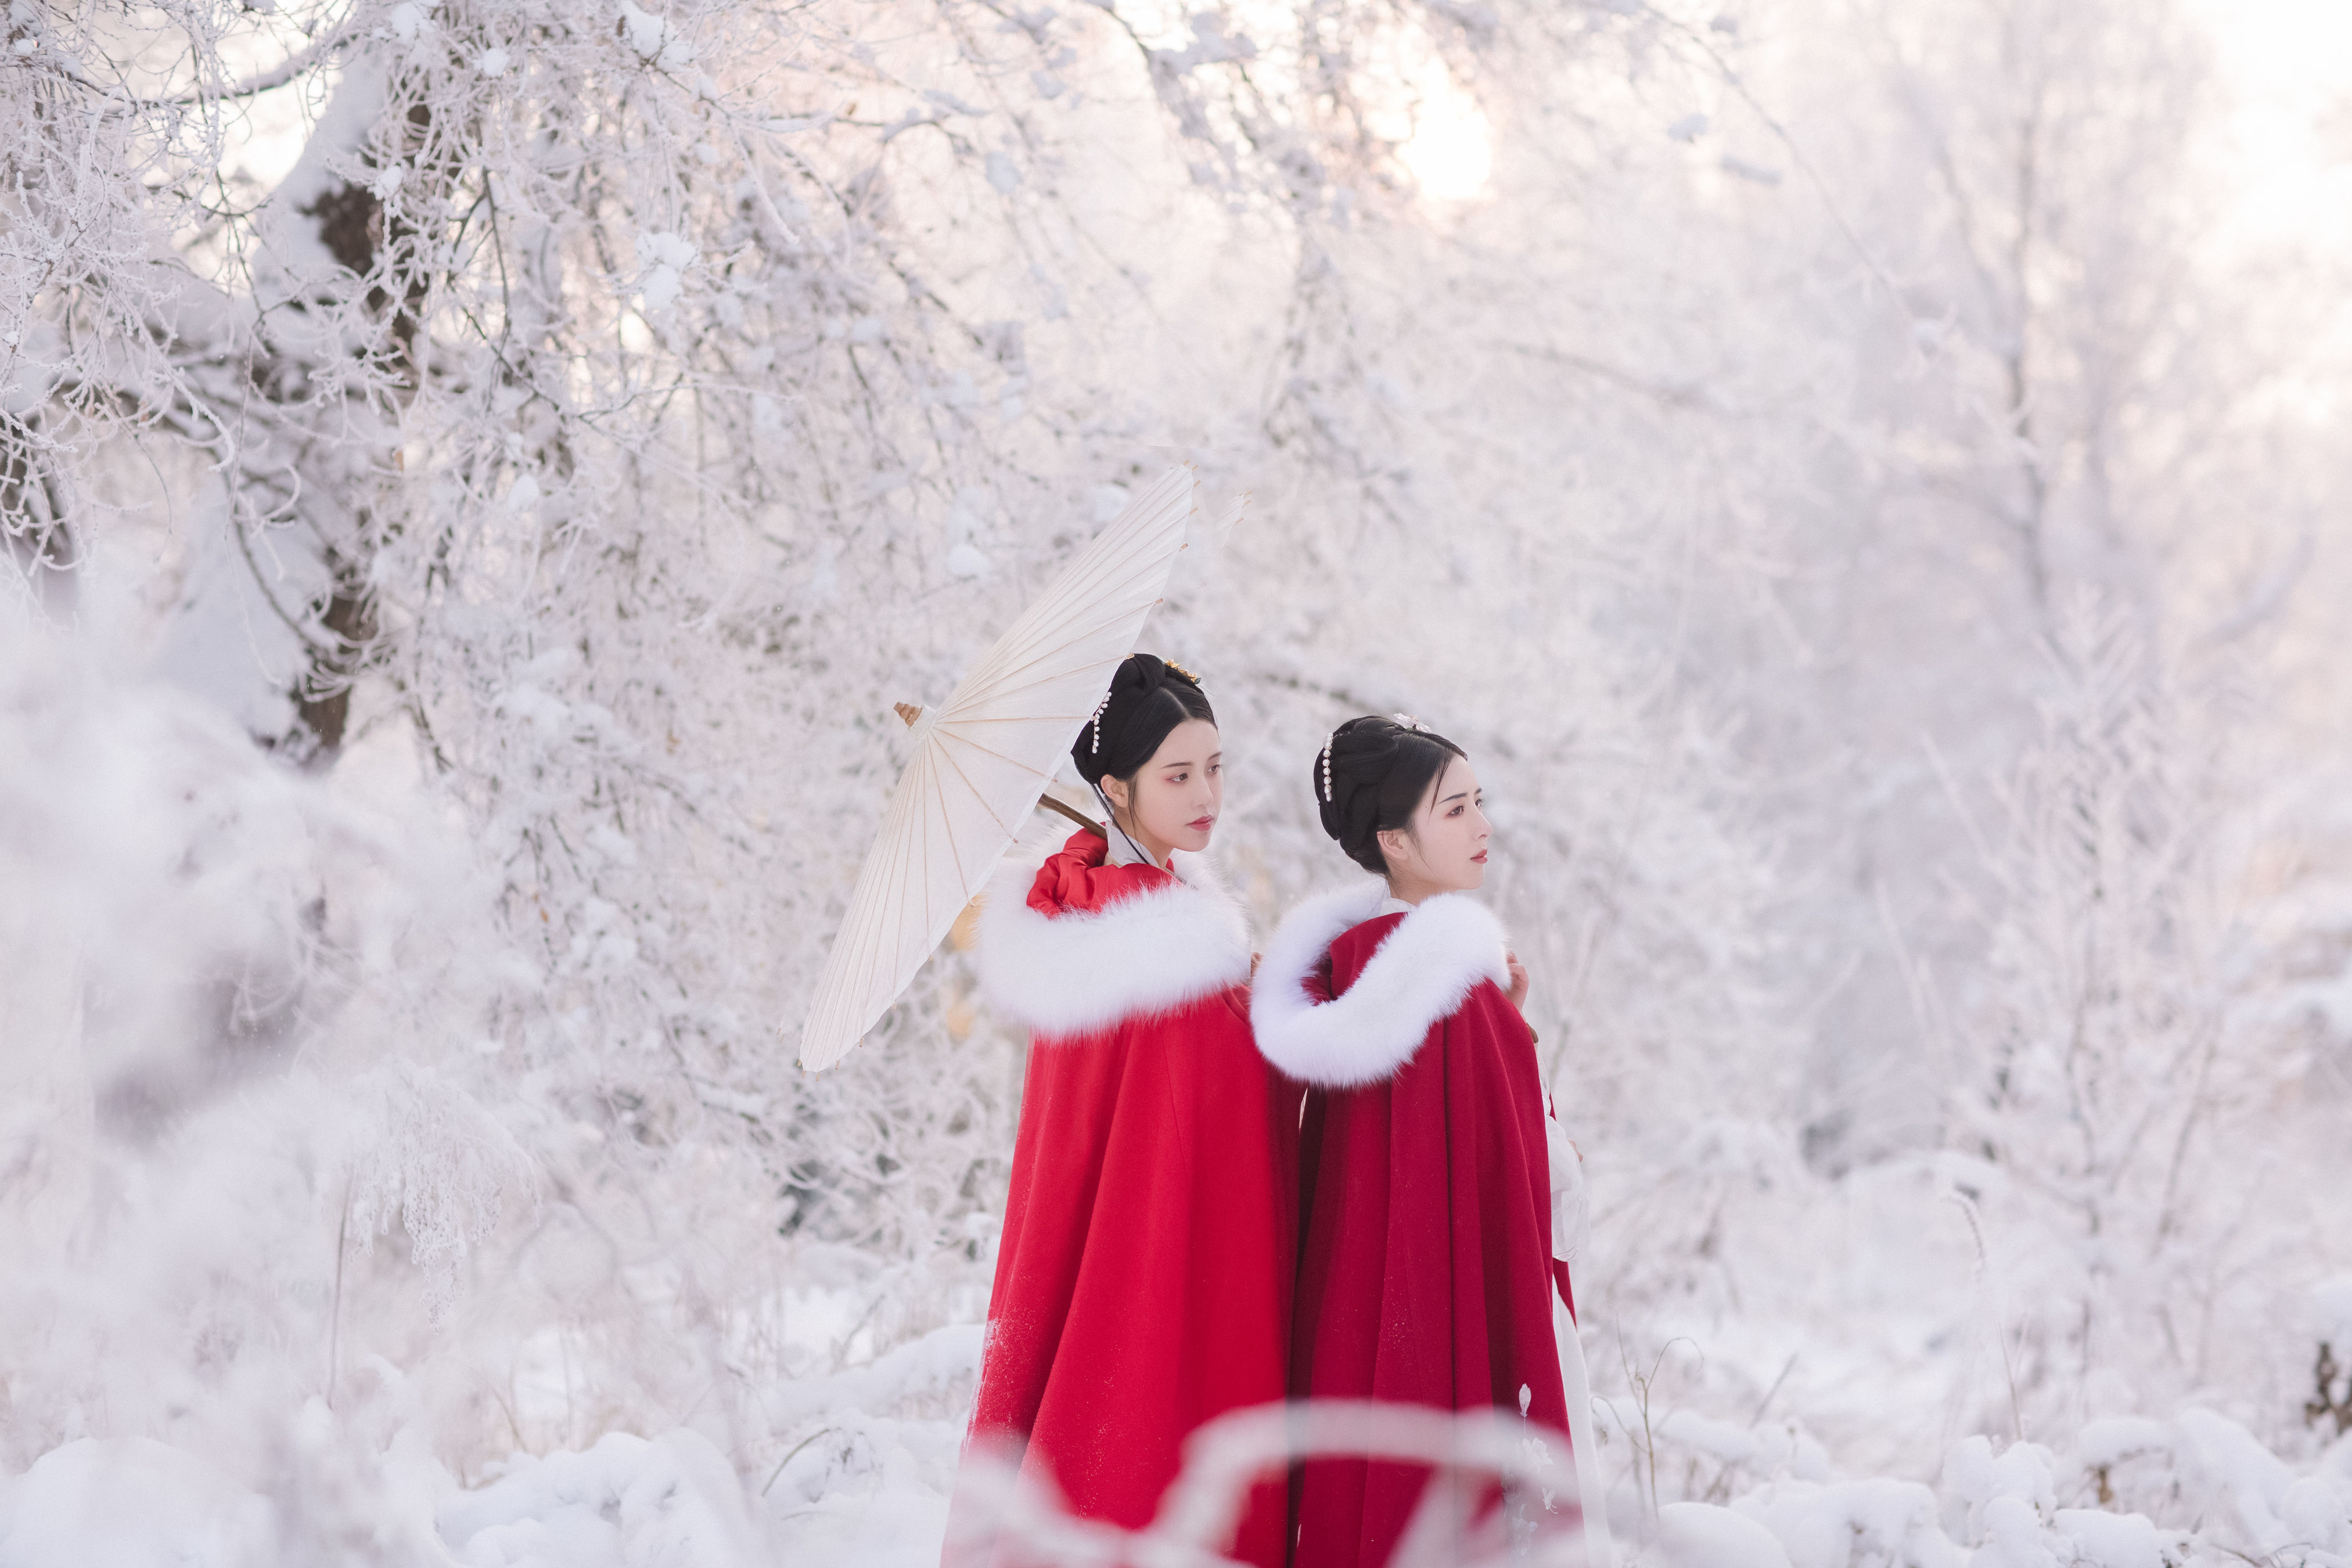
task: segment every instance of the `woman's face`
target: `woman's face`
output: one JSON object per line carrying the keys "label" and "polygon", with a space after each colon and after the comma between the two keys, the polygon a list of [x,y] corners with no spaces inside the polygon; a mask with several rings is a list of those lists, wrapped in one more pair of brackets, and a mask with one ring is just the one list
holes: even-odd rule
{"label": "woman's face", "polygon": [[1198,853],[1206,847],[1222,808],[1222,752],[1217,726],[1205,720],[1191,719],[1173,729],[1133,781],[1132,798],[1127,786],[1116,779],[1105,779],[1104,791],[1118,812],[1120,825],[1148,854],[1163,863],[1171,848]]}
{"label": "woman's face", "polygon": [[1396,895],[1412,903],[1433,893],[1475,889],[1481,886],[1486,870],[1491,827],[1483,812],[1483,797],[1475,774],[1466,759],[1451,756],[1417,807],[1409,829],[1384,830],[1378,835]]}

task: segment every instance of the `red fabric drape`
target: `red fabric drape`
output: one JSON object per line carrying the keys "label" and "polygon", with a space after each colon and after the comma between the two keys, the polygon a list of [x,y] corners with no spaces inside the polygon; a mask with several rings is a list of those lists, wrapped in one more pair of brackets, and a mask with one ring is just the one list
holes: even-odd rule
{"label": "red fabric drape", "polygon": [[[1493,983],[1482,980],[1456,1012],[1433,1025],[1413,1058],[1391,1079],[1360,1089],[1308,1093],[1300,1142],[1303,1234],[1290,1383],[1296,1397],[1385,1400],[1461,1411],[1491,1405],[1516,1414],[1525,1386],[1532,1420],[1563,1468],[1569,1460],[1565,1402],[1551,1315],[1550,1200],[1542,1089],[1528,1027]],[[1298,1483],[1297,1568],[1376,1568],[1389,1560],[1428,1479],[1425,1468],[1337,1459],[1304,1465]],[[1307,987],[1328,997],[1345,994],[1401,917],[1391,913],[1352,927],[1331,945],[1327,971]]]}
{"label": "red fabric drape", "polygon": [[[1035,1041],[1031,1047],[971,1443],[1017,1448],[1024,1474],[1052,1481],[1073,1513],[1132,1528],[1148,1522],[1179,1468],[1182,1439],[1220,1413],[1283,1398],[1296,1228],[1297,1090],[1281,1085],[1255,1049],[1247,1020],[1246,987],[1237,986],[1156,1016],[1129,1018],[1086,1038]],[[1081,833],[1039,870],[1029,902],[1050,917],[1099,910],[1172,879],[1152,867],[1105,867],[1102,840]],[[1231,1553],[1243,1562],[1275,1568],[1285,1564],[1286,1500],[1279,1478],[1254,1492]],[[949,1563],[1018,1562],[995,1551],[959,1558],[950,1527]]]}

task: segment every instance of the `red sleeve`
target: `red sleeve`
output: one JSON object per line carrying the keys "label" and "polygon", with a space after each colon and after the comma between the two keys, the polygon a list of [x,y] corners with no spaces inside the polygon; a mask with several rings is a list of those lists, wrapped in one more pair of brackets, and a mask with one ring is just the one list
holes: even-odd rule
{"label": "red sleeve", "polygon": [[1137,891],[1174,879],[1166,872],[1147,865],[1113,866],[1107,864],[1107,845],[1100,837],[1082,829],[1070,837],[1062,851],[1047,858],[1040,868],[1026,900],[1032,909],[1050,918],[1071,912],[1093,912]]}

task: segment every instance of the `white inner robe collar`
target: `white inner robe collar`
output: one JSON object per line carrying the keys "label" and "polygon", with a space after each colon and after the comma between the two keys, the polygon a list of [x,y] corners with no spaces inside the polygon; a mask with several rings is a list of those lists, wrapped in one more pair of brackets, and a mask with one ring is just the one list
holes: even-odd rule
{"label": "white inner robe collar", "polygon": [[1170,868],[1160,866],[1138,847],[1132,844],[1128,836],[1112,824],[1105,823],[1104,831],[1108,846],[1107,863],[1115,866],[1143,865],[1165,871]]}

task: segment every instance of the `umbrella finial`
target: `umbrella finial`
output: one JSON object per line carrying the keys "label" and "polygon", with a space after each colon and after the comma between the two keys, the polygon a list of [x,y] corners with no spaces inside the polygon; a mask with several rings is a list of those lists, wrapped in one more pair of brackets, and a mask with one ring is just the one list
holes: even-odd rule
{"label": "umbrella finial", "polygon": [[905,724],[910,728],[916,724],[924,710],[919,706],[900,701],[893,703],[893,710]]}

